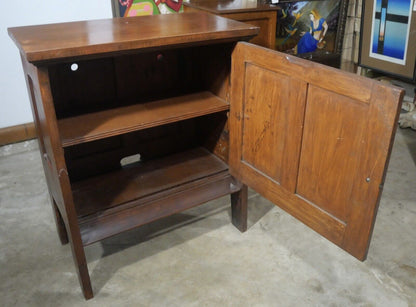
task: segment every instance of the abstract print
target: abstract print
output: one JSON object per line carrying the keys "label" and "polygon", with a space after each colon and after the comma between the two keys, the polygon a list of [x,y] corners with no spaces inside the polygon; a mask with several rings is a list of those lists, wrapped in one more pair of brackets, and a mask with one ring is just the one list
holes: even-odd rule
{"label": "abstract print", "polygon": [[370,48],[370,57],[376,58],[398,64],[405,65],[406,54],[410,30],[411,18],[412,0],[374,0],[373,20],[371,37],[372,41]]}

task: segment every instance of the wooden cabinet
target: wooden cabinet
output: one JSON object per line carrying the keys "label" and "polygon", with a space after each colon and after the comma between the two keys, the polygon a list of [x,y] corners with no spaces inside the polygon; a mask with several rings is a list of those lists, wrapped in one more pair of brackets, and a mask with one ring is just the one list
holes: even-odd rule
{"label": "wooden cabinet", "polygon": [[59,236],[63,244],[70,243],[82,290],[86,299],[93,296],[84,250],[84,246],[171,214],[176,213],[224,195],[231,194],[232,222],[241,231],[246,231],[248,185],[357,258],[365,260],[396,124],[399,105],[403,92],[398,89],[328,67],[239,41],[248,40],[258,32],[258,28],[209,14],[190,13],[10,28],[9,34],[19,47],[37,129],[40,150]]}
{"label": "wooden cabinet", "polygon": [[269,3],[264,0],[199,0],[185,0],[183,3],[185,12],[192,12],[197,11],[202,12],[206,12],[239,21],[259,27],[259,33],[249,41],[252,43],[265,47],[275,49],[276,32],[277,12],[281,7]]}

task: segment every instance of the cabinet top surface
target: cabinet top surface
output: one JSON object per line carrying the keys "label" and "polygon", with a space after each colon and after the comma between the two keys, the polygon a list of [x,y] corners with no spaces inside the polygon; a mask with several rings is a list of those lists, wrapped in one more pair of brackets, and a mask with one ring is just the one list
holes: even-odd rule
{"label": "cabinet top surface", "polygon": [[280,7],[269,3],[265,0],[185,0],[184,5],[217,14],[236,13],[244,12],[248,11],[252,12],[257,11],[265,11],[276,10],[280,9]]}
{"label": "cabinet top surface", "polygon": [[252,37],[258,33],[258,28],[247,24],[204,13],[186,13],[182,14],[175,14],[94,20],[19,27],[9,28],[8,33],[14,41],[23,55],[30,62],[40,62],[99,54],[116,54],[125,51],[146,48],[155,48],[163,46],[170,46],[215,41],[237,40]]}

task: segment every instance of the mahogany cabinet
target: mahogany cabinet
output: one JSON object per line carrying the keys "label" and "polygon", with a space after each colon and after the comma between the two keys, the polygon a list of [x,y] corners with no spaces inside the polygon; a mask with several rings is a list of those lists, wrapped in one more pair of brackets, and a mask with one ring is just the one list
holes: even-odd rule
{"label": "mahogany cabinet", "polygon": [[247,185],[255,190],[360,260],[365,260],[396,126],[397,115],[403,92],[399,89],[315,63],[240,41],[250,39],[258,32],[258,28],[210,14],[191,13],[89,21],[11,28],[9,33],[20,51],[33,111],[44,168],[59,236],[62,243],[70,243],[76,268],[84,296],[91,299],[93,294],[83,246],[225,195],[231,194],[232,222],[243,232],[247,226]]}

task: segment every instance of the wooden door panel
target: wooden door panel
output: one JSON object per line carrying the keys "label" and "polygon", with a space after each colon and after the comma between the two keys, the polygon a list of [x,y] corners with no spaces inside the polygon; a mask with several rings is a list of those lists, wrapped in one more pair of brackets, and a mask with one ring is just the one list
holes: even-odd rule
{"label": "wooden door panel", "polygon": [[305,116],[303,138],[296,193],[314,204],[319,204],[320,208],[341,220],[346,221],[352,188],[356,174],[359,170],[360,160],[365,149],[362,145],[366,131],[366,119],[369,109],[369,103],[360,102],[336,93],[310,85],[308,91],[308,98]]}
{"label": "wooden door panel", "polygon": [[398,113],[403,91],[372,80],[246,43],[238,43],[232,57],[230,123],[230,173],[325,237],[361,260],[365,259],[369,244],[387,164],[395,131]]}
{"label": "wooden door panel", "polygon": [[[306,88],[306,83],[292,78],[280,72],[276,72],[248,63],[246,69],[245,82],[246,86],[243,107],[244,124],[242,134],[242,160],[247,165],[261,172],[272,180],[293,192],[296,184],[295,178],[289,174],[297,169],[298,159],[290,156],[290,152],[298,151],[298,148],[290,149],[293,145],[299,144],[302,126],[302,119],[296,111],[304,108]],[[290,100],[294,103],[288,105],[283,102]],[[278,161],[270,166],[269,161]],[[290,88],[297,88],[297,91],[290,91]],[[292,128],[294,131],[286,131]],[[292,124],[297,121],[297,125]]]}

